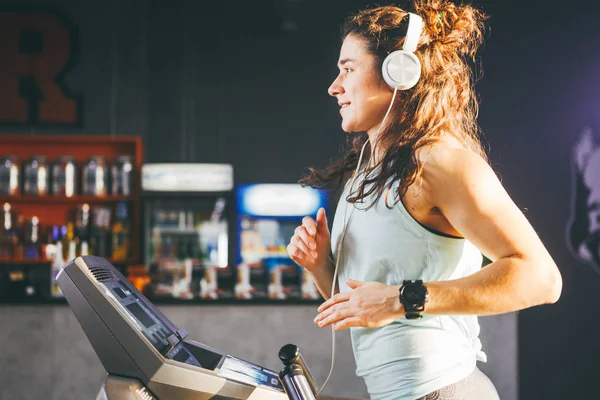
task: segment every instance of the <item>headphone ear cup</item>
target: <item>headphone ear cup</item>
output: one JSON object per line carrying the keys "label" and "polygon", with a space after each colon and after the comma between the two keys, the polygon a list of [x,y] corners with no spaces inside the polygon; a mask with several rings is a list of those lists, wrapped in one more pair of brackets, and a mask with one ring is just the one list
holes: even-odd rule
{"label": "headphone ear cup", "polygon": [[382,66],[382,74],[384,79],[389,86],[401,90],[406,90],[415,86],[419,79],[421,74],[421,65],[419,60],[414,53],[404,50],[398,50],[389,54],[385,59]]}

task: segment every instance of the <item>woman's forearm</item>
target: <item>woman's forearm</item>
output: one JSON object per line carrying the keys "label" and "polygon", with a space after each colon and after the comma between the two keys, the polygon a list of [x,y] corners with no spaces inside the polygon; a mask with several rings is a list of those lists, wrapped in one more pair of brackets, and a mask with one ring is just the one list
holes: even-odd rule
{"label": "woman's forearm", "polygon": [[[530,261],[514,256],[499,259],[476,273],[460,279],[450,281],[426,282],[429,294],[429,300],[425,307],[425,314],[444,315],[452,314],[491,315],[517,311],[542,304],[554,303],[559,299],[562,286],[562,280],[559,273],[554,271],[552,260],[541,259],[536,262]],[[551,266],[544,264],[550,262]]]}
{"label": "woman's forearm", "polygon": [[[314,271],[309,273],[318,290],[325,299],[329,299],[331,296],[331,292],[333,281],[334,265],[329,259],[322,267]],[[339,288],[337,282],[336,283],[335,293],[339,292]]]}

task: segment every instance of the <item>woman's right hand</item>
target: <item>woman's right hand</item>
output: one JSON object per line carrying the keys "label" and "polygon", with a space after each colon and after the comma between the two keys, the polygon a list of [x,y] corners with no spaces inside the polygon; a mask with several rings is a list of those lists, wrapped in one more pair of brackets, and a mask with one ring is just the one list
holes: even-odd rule
{"label": "woman's right hand", "polygon": [[292,260],[309,272],[312,273],[327,263],[331,250],[330,233],[324,208],[320,208],[317,213],[316,217],[316,221],[309,217],[304,217],[301,225],[296,228],[294,233],[287,248],[288,253]]}

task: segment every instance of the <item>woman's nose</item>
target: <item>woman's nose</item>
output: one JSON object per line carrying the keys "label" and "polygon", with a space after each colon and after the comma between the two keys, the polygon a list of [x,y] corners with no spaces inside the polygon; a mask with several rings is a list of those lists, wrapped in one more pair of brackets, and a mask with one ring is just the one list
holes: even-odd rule
{"label": "woman's nose", "polygon": [[341,84],[339,82],[339,77],[337,77],[332,83],[328,89],[328,94],[331,96],[335,97],[343,93],[343,88]]}

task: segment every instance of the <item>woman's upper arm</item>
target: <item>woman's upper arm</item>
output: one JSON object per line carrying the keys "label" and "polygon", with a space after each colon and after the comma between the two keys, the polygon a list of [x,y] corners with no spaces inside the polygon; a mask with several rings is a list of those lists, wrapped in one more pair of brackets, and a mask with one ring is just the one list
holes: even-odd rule
{"label": "woman's upper arm", "polygon": [[423,165],[423,188],[430,203],[437,207],[452,226],[493,261],[503,257],[517,257],[548,262],[554,263],[535,231],[523,214],[512,200],[487,162],[473,152],[444,145],[434,145],[429,150]]}

